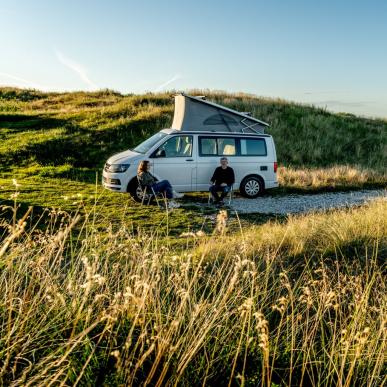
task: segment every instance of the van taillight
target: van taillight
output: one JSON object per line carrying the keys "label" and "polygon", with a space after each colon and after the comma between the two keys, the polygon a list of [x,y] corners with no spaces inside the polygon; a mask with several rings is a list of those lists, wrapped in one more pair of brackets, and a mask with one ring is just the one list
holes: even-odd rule
{"label": "van taillight", "polygon": [[277,162],[274,162],[274,173],[278,172],[277,171],[278,166]]}

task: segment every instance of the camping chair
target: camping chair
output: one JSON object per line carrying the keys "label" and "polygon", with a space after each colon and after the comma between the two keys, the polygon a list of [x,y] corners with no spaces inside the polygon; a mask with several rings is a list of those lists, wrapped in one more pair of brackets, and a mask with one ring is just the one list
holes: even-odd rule
{"label": "camping chair", "polygon": [[[233,185],[231,185],[230,191],[228,193],[226,197],[228,198],[228,206],[232,205],[231,204],[232,199],[233,195]],[[208,199],[208,204],[211,204],[213,202],[213,198],[211,192],[209,192]]]}
{"label": "camping chair", "polygon": [[158,199],[158,195],[162,195],[162,193],[156,193],[152,187],[153,186],[143,186],[140,181],[138,177],[137,178],[138,184],[137,188],[138,192],[137,191],[137,196],[142,198],[141,204],[144,205],[144,203],[147,199],[147,205],[149,205],[153,198],[154,199],[155,199],[158,206],[160,207],[160,205]]}

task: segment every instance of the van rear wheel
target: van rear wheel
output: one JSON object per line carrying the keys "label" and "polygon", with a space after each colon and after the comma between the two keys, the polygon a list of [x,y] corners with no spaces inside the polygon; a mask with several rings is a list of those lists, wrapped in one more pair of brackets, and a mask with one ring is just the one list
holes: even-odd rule
{"label": "van rear wheel", "polygon": [[240,191],[242,195],[248,198],[255,198],[262,194],[264,190],[264,186],[263,182],[259,177],[255,176],[247,176],[242,182],[240,187]]}

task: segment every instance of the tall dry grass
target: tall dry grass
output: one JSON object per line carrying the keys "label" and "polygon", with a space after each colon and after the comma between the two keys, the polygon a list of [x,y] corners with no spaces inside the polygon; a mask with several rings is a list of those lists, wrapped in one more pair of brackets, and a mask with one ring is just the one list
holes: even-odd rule
{"label": "tall dry grass", "polygon": [[356,249],[362,251],[373,246],[383,246],[377,254],[386,258],[387,213],[387,204],[386,199],[382,197],[361,207],[332,211],[325,213],[318,212],[301,215],[289,215],[285,223],[272,222],[259,226],[252,227],[237,236],[227,234],[204,242],[197,248],[197,252],[211,257],[216,256],[224,257],[230,254],[245,254],[250,257],[263,255],[267,252],[275,252],[283,257],[296,257],[303,254],[314,255],[329,255],[342,252],[356,254]]}
{"label": "tall dry grass", "polygon": [[379,185],[385,187],[387,179],[386,171],[382,172],[373,169],[365,168],[360,166],[339,165],[335,166],[322,168],[307,168],[279,167],[278,172],[278,179],[280,186],[285,187],[289,189],[314,190],[322,189],[327,190],[353,188],[374,187]]}
{"label": "tall dry grass", "polygon": [[[46,231],[26,230],[26,218],[10,220],[0,248],[0,378],[4,385],[171,385],[307,385],[322,386],[383,385],[386,381],[387,304],[385,267],[381,261],[386,252],[386,217],[376,214],[386,214],[386,202],[379,202],[357,210],[336,212],[318,217],[291,218],[287,224],[273,224],[227,237],[227,213],[220,214],[215,234],[206,238],[196,250],[177,255],[154,236],[140,233],[135,235],[123,225],[110,227],[104,232],[97,231],[95,219],[91,213],[86,222],[57,211],[50,211]],[[328,254],[330,247],[339,246],[338,241],[357,241],[358,251],[347,255],[339,249]]]}

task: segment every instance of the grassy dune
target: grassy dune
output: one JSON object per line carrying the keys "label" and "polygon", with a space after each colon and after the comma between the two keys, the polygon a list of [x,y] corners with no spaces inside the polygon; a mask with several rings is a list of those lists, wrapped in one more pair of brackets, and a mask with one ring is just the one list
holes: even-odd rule
{"label": "grassy dune", "polygon": [[0,247],[0,377],[5,385],[138,385],[145,382],[154,385],[252,385],[374,386],[386,383],[387,306],[385,261],[387,253],[386,201],[380,200],[362,208],[301,217],[293,217],[284,223],[271,223],[228,235],[226,213],[221,212],[212,234],[197,234],[195,243],[183,253],[179,253],[158,239],[156,234],[132,233],[124,223],[114,230],[112,225],[101,230],[96,220],[96,213],[91,213],[85,222],[64,212],[49,212],[47,232],[26,230],[25,218],[9,222],[8,232]]}
{"label": "grassy dune", "polygon": [[[171,125],[174,108],[172,94],[122,95],[109,90],[91,93],[43,93],[35,91],[1,88],[0,93],[0,126],[1,132],[0,159],[2,170],[23,175],[32,174],[84,179],[88,176],[93,179],[96,170],[100,170],[105,160],[114,153],[132,147],[154,132]],[[387,121],[367,119],[345,114],[334,114],[318,108],[277,100],[261,98],[243,94],[232,94],[205,92],[209,99],[241,111],[250,111],[254,116],[272,124],[268,132],[275,137],[279,163],[283,168],[280,176],[284,188],[291,181],[290,188],[304,188],[304,180],[292,173],[293,169],[314,174],[313,183],[309,188],[360,187],[367,185],[379,186],[386,183],[385,168],[387,164]],[[344,178],[337,171],[347,167],[353,172]]]}
{"label": "grassy dune", "polygon": [[[7,204],[12,193],[12,179],[16,178],[21,185],[20,200],[25,206],[32,205],[40,212],[47,207],[53,207],[72,212],[77,206],[71,205],[77,195],[83,194],[83,202],[94,193],[96,178],[100,182],[103,164],[110,155],[132,147],[161,128],[171,126],[174,106],[172,94],[122,95],[113,91],[61,93],[43,93],[38,91],[7,88],[0,88],[0,204]],[[382,120],[371,120],[348,115],[330,113],[324,110],[279,100],[260,98],[242,94],[227,94],[219,92],[205,92],[198,90],[192,93],[207,94],[209,99],[242,111],[251,111],[254,116],[271,123],[269,133],[273,134],[276,142],[279,165],[278,177],[281,188],[276,191],[280,194],[291,192],[313,192],[386,186],[387,144],[387,123]],[[105,204],[101,210],[109,220],[123,217],[122,205],[131,209],[129,215],[137,228],[142,222],[128,197],[104,191],[99,200]],[[144,210],[145,223],[152,225],[152,211]],[[64,197],[71,198],[65,202]],[[189,219],[181,213],[182,218]]]}

